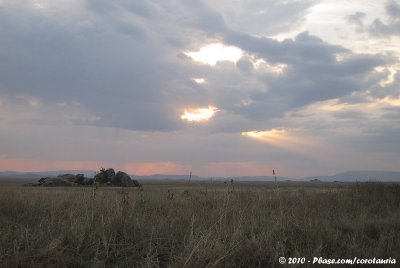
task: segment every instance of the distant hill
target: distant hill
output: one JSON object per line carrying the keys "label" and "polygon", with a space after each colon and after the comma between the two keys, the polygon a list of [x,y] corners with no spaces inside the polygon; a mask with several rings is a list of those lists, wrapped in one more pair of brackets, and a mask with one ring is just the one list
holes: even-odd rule
{"label": "distant hill", "polygon": [[[223,181],[232,179],[235,181],[255,181],[259,182],[264,181],[274,181],[275,179],[274,177],[270,176],[247,176],[225,177],[203,177],[192,175],[191,180],[195,181],[199,181],[201,180],[203,181],[212,179],[214,181]],[[155,175],[144,176],[140,176],[132,175],[130,176],[134,179],[140,180],[142,179],[147,180],[145,179],[154,180],[189,180],[189,175],[176,175],[168,174],[170,175],[162,174],[153,174]],[[282,177],[278,177],[276,178],[280,181],[285,180],[291,180],[290,178]]]}
{"label": "distant hill", "polygon": [[[134,175],[130,175],[133,179],[140,180],[189,180],[189,175],[185,175],[167,174],[155,174],[151,175],[144,176]],[[204,179],[198,176],[192,175],[191,180],[201,180]]]}
{"label": "distant hill", "polygon": [[[90,170],[63,170],[59,171],[32,172],[20,172],[10,171],[0,172],[0,177],[7,178],[22,178],[38,179],[44,177],[48,177],[57,176],[61,174],[83,174],[87,177],[93,177],[96,171]],[[154,174],[152,175],[143,176],[137,175],[130,175],[132,179],[141,180],[189,180],[189,175],[165,174]],[[270,176],[237,176],[235,177],[212,177],[214,181],[222,181],[232,179],[236,181],[274,181],[274,177]],[[192,175],[191,180],[195,181],[206,180],[210,180],[211,177],[199,177],[201,176]],[[290,178],[282,177],[277,177],[279,181],[286,180],[291,180]]]}
{"label": "distant hill", "polygon": [[341,181],[345,182],[356,181],[383,181],[387,182],[400,181],[400,172],[384,171],[347,171],[349,172],[340,173],[333,176],[319,176],[307,177],[303,179],[308,181],[316,179],[322,181]]}
{"label": "distant hill", "polygon": [[[252,181],[256,182],[269,181],[275,181],[275,177],[271,176],[240,176],[236,177],[233,177],[231,178],[237,181],[247,181],[251,182]],[[294,179],[293,179],[285,177],[281,177],[277,176],[277,180],[279,181],[292,180],[296,180]]]}
{"label": "distant hill", "polygon": [[[382,171],[347,171],[349,172],[340,173],[333,176],[318,176],[306,177],[302,179],[295,179],[284,177],[277,177],[278,181],[284,181],[288,180],[299,181],[308,181],[312,180],[327,181],[341,181],[345,182],[358,181],[384,181],[389,182],[396,181],[400,181],[400,172]],[[96,171],[92,170],[60,170],[58,171],[32,172],[22,172],[8,171],[0,172],[0,178],[31,179],[38,179],[44,177],[50,177],[68,173],[71,174],[83,174],[87,177],[93,177]],[[130,175],[132,179],[139,180],[189,180],[189,175],[163,174],[155,174],[146,176]],[[276,179],[272,176],[237,176],[235,177],[212,177],[213,181],[222,181],[232,179],[236,181],[260,182],[265,181],[273,181]],[[203,177],[192,175],[191,180],[195,181],[206,180],[210,180],[211,177]]]}
{"label": "distant hill", "polygon": [[[17,179],[19,178],[23,179],[28,178],[33,179],[37,179],[45,177],[54,177],[63,174],[83,174],[87,177],[93,177],[97,171],[91,170],[59,170],[57,171],[53,171],[31,172],[24,172],[6,171],[0,172],[0,177],[5,178],[13,178]],[[145,179],[162,180],[166,179],[175,180],[188,180],[190,175],[183,175],[161,174],[155,174],[153,175],[146,176],[130,175],[133,179]],[[193,175],[191,180],[201,180],[202,178],[198,176]]]}
{"label": "distant hill", "polygon": [[83,174],[87,177],[93,177],[95,172],[96,171],[88,170],[61,170],[57,171],[50,171],[30,172],[24,172],[6,171],[0,172],[0,177],[5,178],[26,179],[24,178],[34,179],[38,179],[44,177],[48,177],[57,176],[61,174]]}

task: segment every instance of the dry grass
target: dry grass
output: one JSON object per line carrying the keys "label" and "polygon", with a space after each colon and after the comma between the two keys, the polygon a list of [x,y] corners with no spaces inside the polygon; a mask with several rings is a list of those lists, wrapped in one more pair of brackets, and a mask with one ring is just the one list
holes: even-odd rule
{"label": "dry grass", "polygon": [[3,184],[0,190],[0,266],[8,267],[193,267],[283,267],[277,261],[280,256],[291,257],[305,257],[322,256],[328,258],[367,257],[400,258],[400,186],[379,184],[282,184],[275,190],[272,184],[235,184],[235,188],[221,183],[208,184],[195,182],[189,183],[145,183],[145,190],[113,188],[99,188],[93,196],[92,188],[39,188],[23,187],[13,184]]}

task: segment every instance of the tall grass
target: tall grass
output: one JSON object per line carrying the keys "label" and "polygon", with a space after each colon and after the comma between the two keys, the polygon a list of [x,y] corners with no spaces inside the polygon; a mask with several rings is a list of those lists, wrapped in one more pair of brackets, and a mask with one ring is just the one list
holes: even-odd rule
{"label": "tall grass", "polygon": [[278,190],[271,185],[247,186],[236,184],[234,189],[222,185],[207,186],[193,183],[181,184],[150,185],[144,190],[113,188],[100,188],[93,193],[92,188],[36,188],[7,186],[0,189],[0,266],[5,267],[35,267],[39,266],[58,267],[265,267],[283,266],[278,263],[278,257],[305,257],[348,258],[359,257],[400,258],[400,185],[358,184],[334,187],[279,186]]}

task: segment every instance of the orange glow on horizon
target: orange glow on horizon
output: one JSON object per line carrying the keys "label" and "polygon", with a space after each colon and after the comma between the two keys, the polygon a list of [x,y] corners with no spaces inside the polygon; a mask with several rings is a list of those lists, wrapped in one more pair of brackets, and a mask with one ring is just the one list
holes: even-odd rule
{"label": "orange glow on horizon", "polygon": [[0,158],[0,171],[34,172],[51,171],[74,170],[89,170],[98,171],[101,167],[108,168],[113,168],[117,171],[123,171],[129,174],[147,176],[145,175],[162,174],[185,174],[192,169],[190,165],[183,165],[168,161],[164,162],[149,162],[127,163],[118,164],[109,162],[81,161],[61,161],[41,160],[18,158]]}
{"label": "orange glow on horizon", "polygon": [[191,165],[185,165],[176,163],[169,161],[163,162],[155,162],[133,163],[126,163],[120,166],[122,170],[130,174],[140,175],[147,176],[145,175],[162,174],[176,174],[178,175],[183,174],[187,174],[191,169]]}
{"label": "orange glow on horizon", "polygon": [[101,167],[108,168],[113,168],[117,171],[123,171],[129,174],[134,175],[144,176],[156,174],[165,174],[182,175],[189,174],[190,170],[195,175],[205,178],[210,177],[254,176],[271,176],[272,169],[278,170],[280,176],[292,176],[297,177],[309,174],[307,173],[299,173],[299,171],[290,170],[284,164],[277,162],[270,163],[252,162],[241,161],[237,162],[216,162],[199,164],[195,165],[178,163],[170,161],[160,162],[136,162],[119,164],[108,162],[82,161],[60,161],[40,160],[17,158],[0,158],[0,171],[35,172],[47,171],[88,170],[98,171]]}

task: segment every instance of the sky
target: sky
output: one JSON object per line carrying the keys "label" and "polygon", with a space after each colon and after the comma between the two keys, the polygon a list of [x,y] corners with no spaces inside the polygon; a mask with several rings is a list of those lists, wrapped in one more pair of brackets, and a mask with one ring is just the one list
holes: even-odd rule
{"label": "sky", "polygon": [[255,0],[195,0],[191,1],[161,0],[130,1],[126,0],[0,0],[0,170],[30,171],[113,168],[137,175],[164,174],[192,174],[200,176],[271,176],[273,168],[281,176],[298,178],[315,175],[330,175],[349,170],[400,170],[400,1],[338,0],[283,0],[277,1]]}

